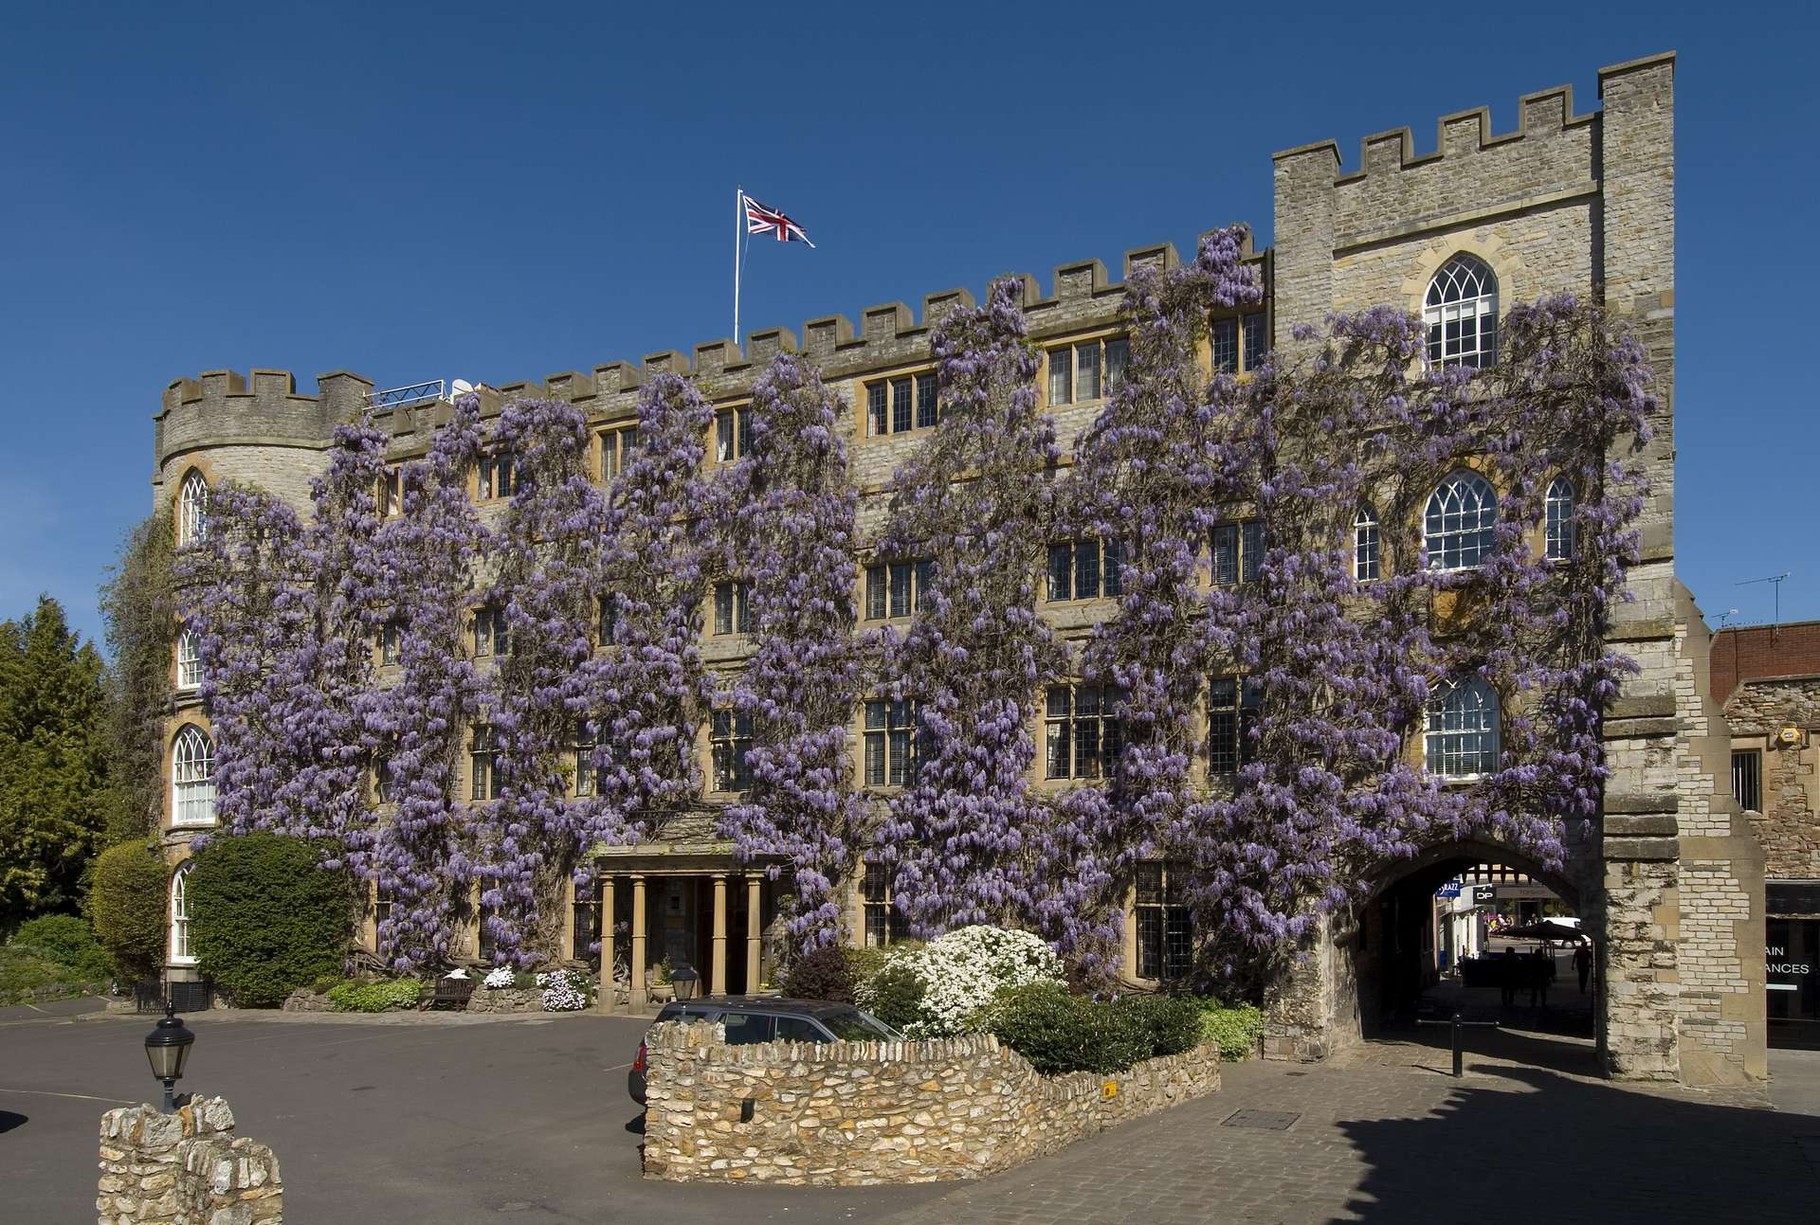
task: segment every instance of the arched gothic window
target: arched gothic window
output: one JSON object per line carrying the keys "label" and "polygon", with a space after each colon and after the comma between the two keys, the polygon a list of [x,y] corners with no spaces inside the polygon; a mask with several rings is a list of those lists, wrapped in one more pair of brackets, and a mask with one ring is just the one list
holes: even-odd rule
{"label": "arched gothic window", "polygon": [[199,688],[201,677],[201,666],[199,636],[195,630],[186,628],[180,634],[177,649],[176,687],[179,691]]}
{"label": "arched gothic window", "polygon": [[1576,543],[1576,529],[1574,521],[1576,494],[1573,484],[1565,477],[1556,477],[1548,486],[1545,497],[1545,559],[1551,561],[1568,561],[1574,556]]}
{"label": "arched gothic window", "polygon": [[1435,365],[1461,365],[1476,368],[1487,368],[1495,363],[1498,325],[1498,289],[1495,275],[1483,261],[1462,252],[1453,256],[1437,271],[1428,288],[1424,308],[1429,362]]}
{"label": "arched gothic window", "polygon": [[173,826],[205,826],[214,824],[216,791],[213,773],[213,747],[209,738],[194,725],[186,725],[177,735],[172,749]]}
{"label": "arched gothic window", "polygon": [[1429,569],[1451,571],[1478,568],[1493,550],[1498,513],[1496,493],[1487,480],[1475,473],[1463,471],[1449,476],[1433,493],[1427,504],[1424,524],[1425,542]]}
{"label": "arched gothic window", "polygon": [[187,902],[187,879],[191,870],[191,864],[185,863],[172,876],[169,894],[169,959],[172,964],[179,965],[195,964],[196,959],[191,950],[190,931],[190,914]]}
{"label": "arched gothic window", "polygon": [[1354,565],[1355,579],[1361,582],[1374,581],[1380,577],[1380,524],[1374,509],[1368,504],[1360,507],[1355,518],[1355,558]]}
{"label": "arched gothic window", "polygon": [[1500,747],[1498,698],[1495,690],[1481,677],[1472,676],[1443,683],[1430,697],[1426,707],[1425,732],[1425,765],[1430,772],[1449,778],[1471,778],[1496,771]]}
{"label": "arched gothic window", "polygon": [[177,544],[181,547],[197,543],[206,536],[210,490],[201,473],[191,470],[180,485],[177,513]]}

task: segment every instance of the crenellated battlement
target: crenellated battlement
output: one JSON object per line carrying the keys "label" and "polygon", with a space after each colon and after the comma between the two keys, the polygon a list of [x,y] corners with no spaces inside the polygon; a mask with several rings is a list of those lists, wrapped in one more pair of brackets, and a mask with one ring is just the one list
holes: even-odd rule
{"label": "crenellated battlement", "polygon": [[[920,313],[900,301],[871,306],[860,312],[858,328],[845,314],[807,320],[799,333],[779,327],[748,332],[743,350],[735,339],[723,338],[695,344],[690,352],[671,350],[646,355],[638,362],[614,361],[587,371],[558,371],[541,380],[477,386],[483,416],[493,416],[512,398],[549,397],[575,404],[598,420],[632,416],[639,389],[658,374],[673,373],[695,378],[712,398],[736,397],[746,391],[763,366],[781,352],[800,352],[813,359],[832,380],[928,359],[929,332],[948,311],[972,307],[978,299],[967,289],[955,288],[925,295]],[[214,371],[170,383],[156,418],[159,462],[183,451],[223,445],[270,445],[325,449],[336,425],[357,417],[370,403],[373,381],[342,370],[319,376],[316,395],[300,394],[290,371]],[[1056,267],[1047,298],[1035,277],[1019,274],[1032,335],[1040,337],[1109,323],[1116,317],[1125,282],[1109,280],[1103,262],[1089,259]],[[447,402],[432,400],[373,411],[375,421],[394,436],[394,450],[405,454],[427,446],[429,435],[449,417]],[[1126,278],[1139,266],[1174,267],[1180,260],[1172,244],[1159,244],[1130,250],[1123,259]],[[1243,253],[1250,262],[1263,262],[1247,237]]]}

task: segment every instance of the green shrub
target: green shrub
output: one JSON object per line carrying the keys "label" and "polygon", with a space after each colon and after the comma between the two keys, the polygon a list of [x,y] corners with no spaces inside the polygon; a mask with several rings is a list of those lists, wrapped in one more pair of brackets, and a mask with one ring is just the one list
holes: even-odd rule
{"label": "green shrub", "polygon": [[925,986],[922,979],[908,962],[900,959],[887,959],[856,994],[859,1004],[887,1024],[900,1030],[921,1018]]}
{"label": "green shrub", "polygon": [[1218,1044],[1222,1060],[1233,1061],[1243,1060],[1254,1053],[1265,1029],[1265,1017],[1261,1009],[1250,1004],[1226,1005],[1214,997],[1200,1000],[1202,1041]]}
{"label": "green shrub", "polygon": [[0,948],[0,1006],[36,1000],[79,995],[83,993],[83,985],[70,982],[67,970],[33,950],[10,945]]}
{"label": "green shrub", "polygon": [[334,975],[323,975],[316,978],[309,986],[311,993],[319,995],[327,995],[337,986],[341,984],[344,980]]}
{"label": "green shrub", "polygon": [[1100,1002],[1074,997],[1060,983],[1038,982],[1004,992],[990,1009],[989,1029],[1000,1041],[1026,1058],[1040,1074],[1053,1075],[1082,1070],[1103,1073],[1122,1071],[1152,1055],[1151,1032],[1144,1013],[1121,1004]]}
{"label": "green shrub", "polygon": [[821,946],[799,956],[789,967],[782,985],[786,995],[793,998],[824,1000],[840,1003],[853,1004],[855,985],[854,968],[847,949],[834,944]]}
{"label": "green shrub", "polygon": [[1148,1052],[1145,1058],[1180,1054],[1191,1050],[1203,1040],[1203,1014],[1199,1002],[1190,998],[1158,996],[1126,996],[1116,1006],[1124,1010],[1141,1031]]}
{"label": "green shrub", "polygon": [[110,977],[109,960],[97,941],[93,930],[85,920],[71,915],[44,915],[26,922],[15,933],[10,944],[15,947],[32,951],[61,967],[83,982],[98,983]]}
{"label": "green shrub", "polygon": [[354,892],[345,873],[321,869],[317,849],[306,841],[268,833],[218,837],[197,853],[188,883],[192,947],[201,970],[240,1007],[277,1007],[294,990],[341,968],[355,917]]}
{"label": "green shrub", "polygon": [[97,939],[116,971],[124,978],[138,978],[155,972],[164,960],[166,939],[166,915],[169,874],[165,864],[141,841],[129,841],[107,848],[94,860],[91,888],[85,905]]}
{"label": "green shrub", "polygon": [[421,984],[415,980],[406,979],[369,982],[349,981],[338,983],[327,992],[332,1008],[336,1011],[375,1013],[394,1009],[414,1007],[419,1000]]}

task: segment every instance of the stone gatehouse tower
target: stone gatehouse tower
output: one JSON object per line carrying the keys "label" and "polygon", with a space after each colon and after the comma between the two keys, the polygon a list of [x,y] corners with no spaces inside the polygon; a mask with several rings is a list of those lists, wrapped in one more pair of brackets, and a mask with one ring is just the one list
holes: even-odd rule
{"label": "stone gatehouse tower", "polygon": [[[1417,156],[1408,128],[1365,137],[1359,169],[1344,172],[1337,144],[1323,141],[1275,155],[1275,330],[1279,338],[1330,313],[1389,303],[1416,312],[1441,266],[1462,251],[1490,266],[1500,292],[1515,302],[1561,291],[1595,295],[1636,330],[1648,349],[1658,402],[1647,458],[1650,498],[1641,520],[1642,562],[1630,572],[1630,600],[1613,607],[1614,638],[1640,667],[1609,712],[1604,734],[1614,773],[1605,795],[1603,829],[1595,841],[1571,847],[1564,875],[1551,881],[1578,906],[1590,930],[1604,932],[1599,1041],[1607,1070],[1620,1077],[1725,1083],[1765,1076],[1762,857],[1747,821],[1730,797],[1727,730],[1706,684],[1709,633],[1674,570],[1674,56],[1670,53],[1602,69],[1599,112],[1576,115],[1570,89],[1548,90],[1521,98],[1518,131],[1495,136],[1484,108],[1441,118],[1436,151]],[[1275,999],[1270,1051],[1279,1057],[1315,1057],[1358,1036],[1375,955],[1356,914],[1332,922],[1303,968]],[[1484,845],[1437,849],[1416,861],[1386,869],[1386,883],[1451,859],[1522,859]]]}
{"label": "stone gatehouse tower", "polygon": [[[1651,500],[1641,520],[1642,559],[1613,614],[1616,643],[1640,668],[1613,705],[1605,729],[1615,775],[1604,798],[1602,829],[1571,848],[1562,873],[1543,873],[1506,847],[1439,846],[1380,872],[1379,889],[1412,888],[1456,864],[1497,860],[1543,876],[1601,937],[1600,1049],[1611,1074],[1723,1084],[1765,1075],[1762,858],[1726,787],[1729,737],[1707,691],[1707,632],[1673,569],[1674,57],[1666,54],[1602,70],[1601,109],[1577,115],[1569,89],[1548,90],[1522,99],[1518,131],[1494,136],[1484,110],[1444,117],[1437,151],[1416,157],[1408,129],[1366,138],[1360,169],[1346,173],[1331,141],[1277,154],[1274,249],[1245,252],[1265,292],[1263,303],[1219,314],[1206,360],[1240,374],[1330,312],[1388,305],[1421,313],[1432,287],[1450,267],[1480,271],[1469,301],[1495,321],[1502,307],[1562,290],[1598,298],[1636,329],[1649,351],[1659,400],[1647,456]],[[489,426],[509,398],[541,396],[575,405],[595,438],[595,477],[604,484],[619,470],[640,388],[657,373],[687,373],[719,412],[708,463],[735,461],[741,421],[763,363],[782,350],[802,351],[843,399],[861,531],[868,540],[884,522],[893,472],[926,437],[936,411],[929,325],[968,291],[931,294],[919,314],[901,303],[560,374],[540,382],[477,388]],[[700,752],[707,793],[638,846],[602,847],[591,857],[597,888],[591,914],[582,900],[567,907],[563,953],[581,958],[595,940],[604,966],[628,959],[631,1003],[659,958],[690,961],[712,991],[755,987],[766,976],[774,881],[735,858],[715,830],[735,786],[721,787],[710,736]],[[441,383],[377,394],[365,378],[331,373],[306,395],[284,370],[224,371],[178,380],[166,390],[155,441],[158,503],[173,509],[180,534],[195,529],[209,486],[220,479],[258,485],[306,511],[336,425],[367,411],[388,436],[394,466],[422,457],[450,407]],[[1033,342],[1044,352],[1045,406],[1064,445],[1096,418],[1111,378],[1100,374],[1123,364],[1122,286],[1096,260],[1057,267],[1047,293],[1026,277],[1025,314]],[[1362,1036],[1381,984],[1380,944],[1370,903],[1333,918],[1273,998],[1269,1052],[1277,1057],[1315,1059]],[[192,836],[213,823],[212,743],[192,645],[180,644],[174,664],[177,703],[167,739],[165,846],[180,866]],[[706,667],[732,674],[753,651],[729,591],[700,644]],[[847,926],[858,939],[890,938],[891,897],[880,881],[852,881]],[[1079,643],[1115,607],[1107,599],[1054,598],[1038,610],[1064,640]],[[174,978],[193,973],[181,872],[173,883],[170,966]],[[875,611],[868,593],[861,622],[904,619],[879,565],[856,557],[856,585],[881,572]],[[1139,924],[1127,906],[1125,966],[1142,975]],[[484,521],[505,511],[496,487],[470,489]],[[1175,262],[1167,245],[1127,253],[1126,265]],[[878,763],[882,790],[891,786],[891,751],[882,725]],[[863,747],[872,725],[855,712],[851,741]],[[1072,776],[1032,778],[1033,788],[1072,785]],[[383,644],[375,644],[377,674],[387,672]],[[468,955],[485,957],[476,926]],[[370,941],[378,905],[374,897],[365,926]]]}

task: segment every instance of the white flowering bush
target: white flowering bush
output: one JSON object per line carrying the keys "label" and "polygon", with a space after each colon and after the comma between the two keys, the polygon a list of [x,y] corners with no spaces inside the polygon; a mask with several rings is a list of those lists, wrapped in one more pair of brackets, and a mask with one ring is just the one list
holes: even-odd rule
{"label": "white flowering bush", "polygon": [[446,979],[465,980],[470,977],[465,968],[457,967],[447,972],[443,977]]}
{"label": "white flowering bush", "polygon": [[541,1000],[543,1010],[555,1012],[568,1011],[578,1011],[586,1008],[590,1001],[589,980],[579,974],[565,969],[537,975],[538,984],[543,988]]}
{"label": "white flowering bush", "polygon": [[987,1007],[1001,991],[1039,981],[1062,982],[1062,964],[1053,949],[1039,937],[1025,932],[978,925],[954,930],[921,947],[889,955],[883,967],[855,992],[861,1006],[870,1009],[880,1002],[881,991],[900,992],[906,976],[920,986],[908,1017],[896,1016],[907,1038],[948,1037],[975,1031],[985,1027]]}
{"label": "white flowering bush", "polygon": [[507,989],[513,986],[516,977],[514,971],[506,967],[498,967],[489,972],[482,980],[483,986],[488,989]]}

